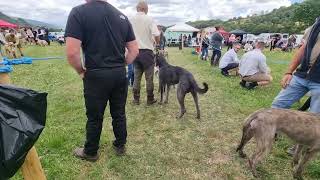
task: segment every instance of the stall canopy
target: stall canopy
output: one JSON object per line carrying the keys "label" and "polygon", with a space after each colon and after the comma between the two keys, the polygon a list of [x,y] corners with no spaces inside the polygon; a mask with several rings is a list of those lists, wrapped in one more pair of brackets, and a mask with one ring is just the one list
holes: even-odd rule
{"label": "stall canopy", "polygon": [[0,20],[0,27],[14,28],[18,27],[17,26],[17,25],[10,23],[1,19]]}
{"label": "stall canopy", "polygon": [[248,33],[244,31],[239,29],[234,30],[229,32],[230,34],[239,35],[243,35]]}

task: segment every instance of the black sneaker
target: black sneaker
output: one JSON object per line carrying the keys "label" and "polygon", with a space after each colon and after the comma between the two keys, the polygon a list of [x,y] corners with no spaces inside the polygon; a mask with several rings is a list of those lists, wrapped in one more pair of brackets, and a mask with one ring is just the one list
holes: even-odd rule
{"label": "black sneaker", "polygon": [[246,88],[246,81],[242,80],[239,84],[242,86],[240,87]]}
{"label": "black sneaker", "polygon": [[124,145],[118,147],[114,145],[113,144],[113,149],[114,149],[117,156],[124,156],[126,153],[126,149]]}
{"label": "black sneaker", "polygon": [[97,161],[99,158],[98,154],[94,155],[88,155],[84,152],[84,148],[76,148],[74,151],[74,156],[77,158],[88,161],[93,162]]}
{"label": "black sneaker", "polygon": [[253,82],[249,83],[249,85],[247,87],[248,90],[251,90],[254,89],[257,85],[258,87],[258,83],[256,82]]}
{"label": "black sneaker", "polygon": [[229,77],[229,73],[225,71],[221,71],[221,74],[224,76]]}

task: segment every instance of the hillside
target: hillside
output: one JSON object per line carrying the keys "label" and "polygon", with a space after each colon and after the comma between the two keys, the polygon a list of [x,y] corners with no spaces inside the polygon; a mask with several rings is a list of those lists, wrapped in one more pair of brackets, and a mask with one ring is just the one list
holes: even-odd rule
{"label": "hillside", "polygon": [[1,12],[0,13],[0,19],[2,19],[8,22],[15,24],[22,25],[20,26],[31,25],[24,20],[25,19],[19,18],[14,18],[6,15]]}
{"label": "hillside", "polygon": [[6,21],[11,23],[20,25],[21,26],[42,26],[50,28],[59,28],[58,26],[42,22],[33,20],[20,18],[16,17],[11,17],[1,12],[0,13],[0,19],[2,19]]}
{"label": "hillside", "polygon": [[26,22],[34,26],[42,26],[50,28],[62,28],[56,25],[49,24],[44,22],[33,20],[28,19],[24,19]]}
{"label": "hillside", "polygon": [[[320,5],[318,0],[307,0],[300,4],[294,4],[288,7],[282,7],[274,10],[266,14],[247,16],[249,17],[243,17],[233,18],[226,21],[218,20],[199,21],[191,22],[186,23],[197,28],[203,28],[213,26],[222,26],[228,31],[236,29],[241,29],[254,34],[258,34],[266,32],[296,33],[301,33],[304,29],[310,25],[310,22],[305,22],[302,18],[304,15],[310,17],[309,13],[308,15],[302,11],[306,9],[310,12],[313,8],[311,20],[320,15],[318,5]],[[298,19],[295,15],[300,13]]]}

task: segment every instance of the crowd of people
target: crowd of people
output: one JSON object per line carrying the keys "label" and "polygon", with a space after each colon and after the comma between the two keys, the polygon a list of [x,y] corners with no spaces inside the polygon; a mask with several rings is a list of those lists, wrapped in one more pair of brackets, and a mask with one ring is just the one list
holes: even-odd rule
{"label": "crowd of people", "polygon": [[41,27],[41,28],[37,27],[35,28],[24,28],[16,29],[4,28],[0,28],[0,55],[12,58],[16,58],[20,56],[24,56],[22,49],[22,46],[27,44],[32,45],[38,45],[43,46],[50,45],[49,35],[49,31],[48,28]]}
{"label": "crowd of people", "polygon": [[[228,46],[227,52],[221,57],[223,42],[224,38],[220,32],[221,27],[216,27],[216,31],[212,35],[210,39],[208,37],[208,33],[206,33],[202,39],[201,47],[201,51],[200,60],[208,60],[208,50],[210,45],[212,48],[212,55],[210,61],[211,66],[215,67],[218,66],[221,71],[221,74],[225,76],[230,76],[229,72],[234,71],[236,75],[240,75],[241,81],[240,83],[241,87],[248,89],[253,89],[257,86],[264,86],[270,84],[273,78],[270,74],[271,73],[270,69],[267,65],[265,56],[263,53],[265,46],[265,42],[261,39],[257,39],[256,42],[248,42],[243,46],[240,39],[233,34],[231,34],[228,40],[227,46]],[[238,58],[238,52],[243,48],[245,53],[242,58]]]}
{"label": "crowd of people", "polygon": [[[127,137],[126,114],[125,109],[127,97],[128,80],[126,76],[126,65],[130,65],[129,70],[133,75],[130,82],[133,86],[133,104],[138,106],[141,102],[141,81],[144,73],[146,83],[147,105],[154,105],[157,101],[154,95],[154,74],[155,64],[153,51],[156,45],[163,48],[161,40],[162,33],[148,14],[148,6],[145,1],[141,1],[136,5],[137,14],[131,18],[127,17],[111,5],[103,1],[87,0],[86,4],[73,8],[69,16],[65,36],[68,62],[76,71],[83,80],[84,88],[84,95],[87,119],[86,132],[86,140],[83,147],[75,149],[74,155],[79,158],[90,161],[96,161],[99,157],[98,152],[104,114],[107,103],[109,102],[113,128],[115,138],[113,146],[117,155],[124,155]],[[319,83],[320,65],[319,54],[320,32],[320,21],[318,18],[316,22],[306,34],[305,42],[300,48],[282,81],[283,89],[275,99],[271,107],[276,108],[288,108],[309,91],[311,91],[311,112],[319,112],[320,100]],[[223,37],[219,31],[219,26],[216,32],[212,35],[210,41],[207,35],[203,37],[201,59],[206,60],[208,56],[208,47],[212,45],[213,53],[210,61],[212,66],[218,66],[221,70],[222,75],[229,76],[229,71],[237,68],[241,79],[240,85],[245,88],[252,89],[259,85],[263,86],[269,84],[272,80],[271,71],[266,62],[266,57],[263,53],[265,42],[259,39],[255,42],[246,46],[246,53],[239,59],[237,55],[242,46],[235,37],[230,37],[231,46],[220,61]],[[81,47],[84,53],[84,65],[81,59]],[[189,38],[181,36],[181,42]]]}

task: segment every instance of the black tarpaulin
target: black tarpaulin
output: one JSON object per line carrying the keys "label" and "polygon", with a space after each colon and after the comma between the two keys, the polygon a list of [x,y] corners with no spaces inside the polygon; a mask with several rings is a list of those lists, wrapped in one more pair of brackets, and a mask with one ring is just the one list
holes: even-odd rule
{"label": "black tarpaulin", "polygon": [[39,137],[45,125],[46,119],[47,102],[46,98],[48,93],[39,93],[35,91],[11,86],[0,86],[0,180],[12,177],[19,169],[23,163],[27,154]]}

